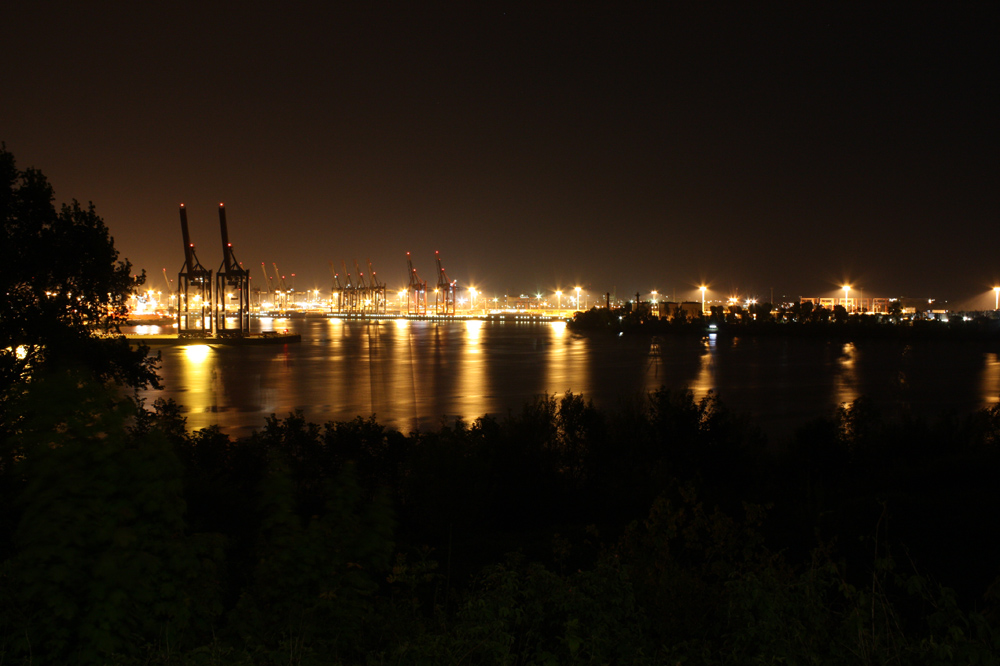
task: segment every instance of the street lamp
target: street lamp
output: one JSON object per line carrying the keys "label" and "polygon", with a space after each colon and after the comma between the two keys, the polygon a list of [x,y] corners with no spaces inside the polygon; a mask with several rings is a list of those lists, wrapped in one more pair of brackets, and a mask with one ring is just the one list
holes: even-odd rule
{"label": "street lamp", "polygon": [[579,287],[575,287],[576,295],[576,305],[578,310],[582,310],[581,304],[580,301],[580,294],[581,288]]}
{"label": "street lamp", "polygon": [[562,294],[561,290],[557,290],[555,293],[557,297],[557,302],[558,306],[557,309],[561,310],[561,298]]}
{"label": "street lamp", "polygon": [[707,288],[706,286],[700,286],[699,288],[701,293],[702,303],[702,314],[706,313],[705,312],[705,295]]}
{"label": "street lamp", "polygon": [[996,298],[995,306],[995,310],[1000,310],[1000,286],[998,286],[993,288]]}
{"label": "street lamp", "polygon": [[476,293],[476,289],[471,287],[469,288],[470,300],[470,313],[474,309],[475,303],[474,304]]}
{"label": "street lamp", "polygon": [[844,284],[843,288],[845,295],[844,303],[845,309],[845,310],[849,312],[848,307],[848,296],[851,288],[850,285],[849,285]]}

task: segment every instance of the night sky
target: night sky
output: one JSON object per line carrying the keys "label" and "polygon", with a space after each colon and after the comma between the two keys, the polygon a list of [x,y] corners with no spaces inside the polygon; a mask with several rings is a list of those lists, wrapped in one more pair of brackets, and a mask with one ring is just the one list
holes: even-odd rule
{"label": "night sky", "polygon": [[440,250],[449,276],[490,296],[584,287],[592,294],[659,293],[695,301],[702,281],[719,297],[731,293],[766,298],[836,295],[845,279],[867,296],[933,297],[957,307],[993,307],[992,285],[1000,282],[1000,184],[998,142],[1000,3],[925,3],[470,3],[328,3],[104,3],[6,2],[0,10],[0,136],[22,167],[40,167],[55,187],[57,201],[94,201],[123,255],[148,272],[150,286],[163,288],[162,267],[174,278],[184,261],[177,204],[185,202],[199,259],[214,271],[221,261],[217,205],[225,201],[235,254],[261,283],[260,262],[275,263],[300,288],[330,288],[329,261],[371,262],[393,291],[406,281],[405,253],[410,250],[421,278],[435,281],[434,250]]}

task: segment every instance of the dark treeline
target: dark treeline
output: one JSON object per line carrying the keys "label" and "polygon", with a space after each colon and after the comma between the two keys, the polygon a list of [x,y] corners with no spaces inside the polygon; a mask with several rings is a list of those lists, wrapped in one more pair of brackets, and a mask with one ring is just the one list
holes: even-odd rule
{"label": "dark treeline", "polygon": [[3,438],[0,480],[4,510],[0,524],[0,662],[7,664],[328,664],[995,663],[1000,652],[996,584],[1000,561],[993,535],[1000,513],[994,480],[1000,459],[1000,408],[930,424],[915,418],[887,422],[863,399],[801,430],[785,447],[768,446],[750,420],[730,413],[714,396],[696,402],[690,392],[657,391],[614,413],[597,411],[580,396],[541,397],[510,416],[444,424],[436,431],[405,434],[381,427],[373,417],[315,426],[296,415],[270,419],[255,435],[235,441],[214,428],[189,433],[176,404],[159,402],[147,408],[79,375],[57,372],[33,381],[18,399],[19,426]]}
{"label": "dark treeline", "polygon": [[661,335],[671,334],[702,335],[709,329],[724,335],[774,335],[856,339],[867,338],[981,340],[996,342],[1000,337],[1000,321],[982,312],[966,314],[955,313],[945,316],[930,314],[904,314],[898,306],[887,314],[849,313],[842,305],[826,308],[807,302],[790,305],[775,306],[767,302],[748,305],[713,306],[701,316],[690,317],[684,310],[677,308],[669,316],[661,317],[654,315],[649,303],[630,304],[628,308],[612,309],[598,308],[576,313],[568,325],[576,331],[593,331],[633,332]]}

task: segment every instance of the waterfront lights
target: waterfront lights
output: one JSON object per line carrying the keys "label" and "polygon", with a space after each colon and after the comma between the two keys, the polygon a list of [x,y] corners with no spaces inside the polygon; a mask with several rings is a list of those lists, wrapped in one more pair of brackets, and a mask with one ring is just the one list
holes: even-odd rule
{"label": "waterfront lights", "polygon": [[576,288],[575,286],[576,296],[576,306],[578,310],[582,310],[580,299],[580,297],[581,287],[577,286]]}
{"label": "waterfront lights", "polygon": [[704,315],[705,311],[705,296],[707,288],[706,286],[700,286],[699,289],[701,293],[702,303],[702,312]]}
{"label": "waterfront lights", "polygon": [[995,302],[995,310],[1000,310],[1000,285],[993,288],[996,297]]}
{"label": "waterfront lights", "polygon": [[844,305],[846,311],[848,308],[848,296],[851,288],[850,285],[845,285],[841,288],[843,288],[845,296],[844,301]]}
{"label": "waterfront lights", "polygon": [[562,291],[558,290],[554,293],[557,297],[558,309],[562,310],[561,309],[561,301]]}

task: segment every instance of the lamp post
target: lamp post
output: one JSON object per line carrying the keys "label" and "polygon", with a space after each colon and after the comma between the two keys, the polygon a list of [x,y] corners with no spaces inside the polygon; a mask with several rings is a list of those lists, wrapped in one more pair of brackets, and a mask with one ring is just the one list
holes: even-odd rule
{"label": "lamp post", "polygon": [[845,310],[849,312],[848,307],[848,298],[849,292],[851,288],[850,285],[848,285],[844,284],[843,288],[845,295],[844,303],[845,309]]}
{"label": "lamp post", "polygon": [[705,296],[707,288],[706,286],[703,286],[699,287],[701,293],[702,305],[702,313],[704,316],[705,310]]}

